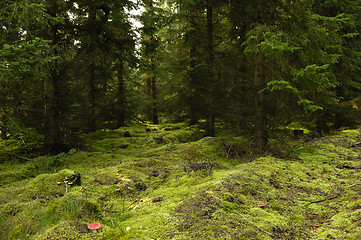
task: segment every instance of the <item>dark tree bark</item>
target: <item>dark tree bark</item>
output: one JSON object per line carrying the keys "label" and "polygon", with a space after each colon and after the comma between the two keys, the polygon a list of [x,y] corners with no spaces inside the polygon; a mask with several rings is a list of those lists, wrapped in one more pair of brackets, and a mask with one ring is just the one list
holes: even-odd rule
{"label": "dark tree bark", "polygon": [[213,48],[213,8],[211,2],[208,0],[207,3],[206,10],[207,8],[207,48],[206,52],[207,56],[206,65],[207,63],[207,76],[208,80],[207,85],[207,97],[206,101],[207,109],[207,116],[206,135],[209,136],[214,136],[215,132],[214,125],[215,118],[214,113],[214,101],[213,97],[214,91],[214,86],[213,65],[214,61]]}
{"label": "dark tree bark", "polygon": [[[151,99],[150,106],[150,116],[149,117],[153,123],[154,124],[158,124],[159,122],[158,114],[157,99],[157,93],[155,69],[156,68],[155,64],[156,60],[154,56],[152,56],[157,50],[156,48],[157,44],[155,44],[156,39],[154,26],[150,25],[149,26],[149,22],[146,27],[149,28],[146,34],[149,39],[149,46],[147,46],[147,50],[150,54],[150,63],[148,75],[149,75],[149,79],[147,79],[147,83],[149,91],[149,95]],[[145,3],[148,5],[149,9],[153,8],[154,1],[149,1]]]}
{"label": "dark tree bark", "polygon": [[255,99],[255,126],[254,131],[255,141],[255,145],[257,152],[262,153],[267,149],[267,142],[268,144],[267,136],[267,132],[265,115],[264,106],[264,94],[262,90],[265,88],[265,77],[263,71],[263,66],[264,58],[263,53],[259,52],[255,55],[254,62],[255,66],[254,73],[254,77]]}
{"label": "dark tree bark", "polygon": [[92,132],[96,130],[96,118],[95,113],[96,115],[95,106],[95,64],[91,63],[90,63],[87,70],[88,72],[87,91],[88,89],[87,96],[87,130],[88,132]]}
{"label": "dark tree bark", "polygon": [[117,92],[118,96],[118,104],[117,102],[118,114],[117,120],[118,122],[118,127],[124,126],[125,124],[125,92],[123,71],[124,69],[123,62],[121,61],[118,66],[117,78],[118,82],[117,81],[118,88]]}
{"label": "dark tree bark", "polygon": [[[48,76],[44,82],[44,106],[45,128],[45,144],[46,150],[50,153],[56,153],[60,151],[59,131],[58,106],[58,77],[59,79],[58,70],[58,63],[59,62],[55,61],[49,65],[50,70]],[[53,51],[54,55],[57,55],[56,45],[58,42],[58,37],[57,35],[58,29],[56,25],[50,22],[48,32],[48,39],[51,40],[51,47]],[[57,5],[56,0],[48,0],[48,11],[50,15],[55,18],[57,11]]]}
{"label": "dark tree bark", "polygon": [[327,125],[327,116],[325,111],[317,111],[316,114],[316,135],[321,137],[324,136],[330,132],[330,130],[328,126]]}
{"label": "dark tree bark", "polygon": [[89,35],[90,39],[88,45],[88,50],[90,57],[89,62],[87,68],[87,79],[86,83],[87,93],[86,99],[87,115],[87,131],[92,132],[96,130],[96,118],[95,113],[96,115],[95,106],[96,106],[95,101],[95,71],[96,65],[95,67],[94,57],[92,57],[95,53],[97,34],[96,29],[94,29],[94,25],[96,25],[96,9],[94,6],[90,6],[89,13],[88,25],[87,27],[89,31]]}
{"label": "dark tree bark", "polygon": [[[254,108],[255,126],[254,130],[255,144],[256,152],[262,154],[267,150],[268,146],[267,128],[266,121],[265,105],[264,96],[264,92],[262,91],[266,86],[264,68],[264,61],[265,61],[263,53],[259,49],[259,53],[255,53],[254,60],[254,85],[255,93],[254,97],[255,109]],[[263,24],[264,18],[264,5],[263,0],[258,0],[257,3],[256,20],[259,24]],[[257,37],[258,45],[261,41],[262,35],[259,33]]]}
{"label": "dark tree bark", "polygon": [[158,124],[159,122],[158,116],[157,101],[156,83],[156,77],[153,75],[151,79],[151,83],[152,101],[152,114],[153,124]]}
{"label": "dark tree bark", "polygon": [[190,59],[191,57],[190,66],[191,71],[190,74],[190,89],[189,89],[191,96],[190,94],[189,114],[190,121],[190,125],[193,125],[197,123],[198,119],[197,106],[196,102],[199,101],[199,100],[196,94],[196,91],[193,91],[194,87],[195,89],[197,75],[196,74],[196,63],[194,59],[196,55],[196,51],[195,47],[194,47],[190,49]]}

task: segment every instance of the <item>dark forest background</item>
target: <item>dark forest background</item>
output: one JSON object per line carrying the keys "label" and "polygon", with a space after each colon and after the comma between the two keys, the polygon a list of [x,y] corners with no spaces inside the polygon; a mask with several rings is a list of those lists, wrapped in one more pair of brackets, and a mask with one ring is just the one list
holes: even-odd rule
{"label": "dark forest background", "polygon": [[[252,136],[256,150],[261,153],[267,150],[268,140],[275,129],[292,126],[309,129],[318,135],[326,134],[333,129],[352,126],[359,123],[361,102],[360,49],[361,0],[163,0],[158,1],[140,0],[136,2],[123,0],[1,0],[0,5],[0,129],[1,139],[21,144],[26,143],[38,152],[57,153],[81,145],[82,134],[102,129],[113,129],[136,122],[186,122],[190,124],[199,124],[206,136],[214,136],[220,127],[233,129],[234,134]],[[133,26],[134,18],[142,24],[138,29]],[[139,15],[131,14],[138,9]]]}

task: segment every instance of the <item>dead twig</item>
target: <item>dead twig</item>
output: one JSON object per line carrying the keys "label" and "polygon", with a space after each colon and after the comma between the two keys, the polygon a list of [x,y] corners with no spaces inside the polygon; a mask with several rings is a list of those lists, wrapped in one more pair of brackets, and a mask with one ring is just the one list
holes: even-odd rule
{"label": "dead twig", "polygon": [[305,234],[308,236],[310,234],[306,232],[301,230],[299,230],[297,231]]}
{"label": "dead twig", "polygon": [[63,180],[65,185],[65,194],[68,193],[68,181],[67,180]]}
{"label": "dead twig", "polygon": [[262,229],[256,225],[246,217],[242,214],[234,210],[234,212],[241,216],[247,221],[255,227],[260,231],[270,236],[272,236],[272,234]]}
{"label": "dead twig", "polygon": [[357,185],[361,185],[361,183],[356,183],[354,184],[353,184],[349,186],[350,188]]}
{"label": "dead twig", "polygon": [[[107,209],[101,209],[101,211],[113,213],[120,213],[120,211],[115,211]],[[104,213],[104,215],[105,215],[105,214]]]}
{"label": "dead twig", "polygon": [[338,195],[333,196],[323,199],[315,201],[312,201],[306,205],[308,205],[310,204],[324,202],[325,201],[334,199],[343,195],[339,194],[336,194]]}

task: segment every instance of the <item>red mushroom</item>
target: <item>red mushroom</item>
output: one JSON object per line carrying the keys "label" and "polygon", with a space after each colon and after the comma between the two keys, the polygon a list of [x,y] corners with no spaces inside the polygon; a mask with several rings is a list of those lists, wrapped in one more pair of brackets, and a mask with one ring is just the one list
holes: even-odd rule
{"label": "red mushroom", "polygon": [[89,224],[88,227],[90,229],[94,232],[92,233],[97,233],[96,229],[97,229],[102,225],[100,223],[96,222]]}

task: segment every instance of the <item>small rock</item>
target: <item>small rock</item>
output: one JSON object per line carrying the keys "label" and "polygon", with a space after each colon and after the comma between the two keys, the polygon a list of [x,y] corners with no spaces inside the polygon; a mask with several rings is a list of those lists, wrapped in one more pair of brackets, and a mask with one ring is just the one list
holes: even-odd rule
{"label": "small rock", "polygon": [[153,137],[153,138],[156,142],[157,144],[161,144],[163,142],[163,138],[158,136],[157,137]]}

